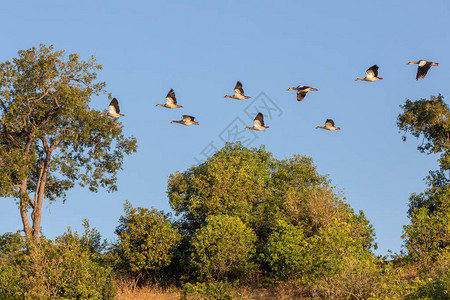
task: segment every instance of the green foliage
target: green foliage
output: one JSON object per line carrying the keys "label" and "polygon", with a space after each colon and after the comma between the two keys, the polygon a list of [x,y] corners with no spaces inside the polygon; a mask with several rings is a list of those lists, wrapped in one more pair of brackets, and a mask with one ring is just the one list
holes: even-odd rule
{"label": "green foliage", "polygon": [[[436,97],[431,95],[430,100],[423,99],[415,101],[406,100],[405,105],[401,106],[403,113],[398,116],[398,127],[406,133],[409,133],[418,138],[423,135],[424,141],[418,148],[419,151],[426,153],[442,153],[439,161],[442,169],[450,170],[450,113],[448,105],[444,102],[442,94]],[[402,137],[405,141],[406,136]]]}
{"label": "green foliage", "polygon": [[414,282],[413,287],[413,291],[404,298],[407,300],[419,299],[428,300],[445,300],[450,299],[450,273],[433,278],[430,277],[425,279],[418,279]]}
{"label": "green foliage", "polygon": [[246,227],[238,217],[223,215],[211,215],[206,218],[206,224],[195,233],[191,241],[192,251],[192,264],[196,267],[203,278],[221,280],[225,277],[239,278],[249,274],[254,266],[249,260],[255,251],[255,247],[256,235],[251,229]]}
{"label": "green foliage", "polygon": [[25,244],[25,240],[24,239],[20,234],[19,232],[13,233],[9,232],[0,236],[0,263],[2,258],[6,258],[16,253],[23,248]]}
{"label": "green foliage", "polygon": [[[53,201],[59,198],[66,199],[66,191],[78,183],[96,192],[100,186],[111,191],[116,191],[117,172],[121,170],[124,156],[136,151],[136,139],[123,136],[122,128],[116,120],[99,116],[100,112],[89,108],[90,99],[104,92],[105,83],[96,81],[97,73],[102,67],[97,64],[94,57],[86,61],[81,60],[77,54],[64,55],[64,51],[55,51],[52,46],[41,45],[38,49],[32,48],[18,52],[18,57],[0,64],[0,143],[0,196],[18,199],[24,229],[27,236],[32,234],[38,242],[43,198]],[[27,212],[31,207],[33,224],[30,225]]]}
{"label": "green foliage", "polygon": [[401,269],[393,269],[390,264],[385,264],[380,260],[373,257],[356,256],[346,256],[342,257],[341,270],[332,276],[324,276],[317,285],[317,293],[321,296],[320,299],[401,299],[410,289],[408,283],[400,279]]}
{"label": "green foliage", "polygon": [[181,299],[199,299],[197,300],[205,299],[228,300],[236,299],[236,298],[233,292],[233,287],[229,282],[224,282],[218,281],[220,282],[200,283],[195,284],[187,283],[183,286],[181,293]]}
{"label": "green foliage", "polygon": [[174,254],[175,249],[180,242],[181,236],[168,219],[167,215],[155,209],[135,208],[127,201],[124,206],[125,216],[121,216],[119,221],[120,225],[116,229],[116,233],[118,237],[118,242],[113,248],[113,260],[116,267],[122,270],[128,271],[148,279],[156,276],[156,272],[165,266],[169,265]]}
{"label": "green foliage", "polygon": [[411,195],[408,214],[412,223],[404,227],[404,233],[405,243],[410,255],[424,266],[430,266],[442,255],[447,255],[450,238],[450,180],[449,176],[450,166],[450,111],[448,105],[444,103],[442,95],[437,97],[431,96],[429,100],[407,101],[402,107],[404,111],[398,118],[398,125],[400,129],[417,137],[423,136],[423,142],[418,148],[420,152],[440,154],[440,171],[431,171],[427,178],[428,188],[424,193]]}
{"label": "green foliage", "polygon": [[266,193],[266,185],[270,172],[272,156],[262,148],[258,150],[250,150],[239,144],[233,146],[229,144],[210,158],[206,162],[183,173],[172,173],[169,178],[168,189],[170,204],[175,211],[177,215],[183,215],[182,227],[191,233],[202,226],[207,216],[213,214],[227,214],[239,217],[245,223],[251,222],[253,207],[258,204]]}
{"label": "green foliage", "polygon": [[256,236],[254,255],[251,261],[259,267],[258,273],[273,282],[301,279],[303,283],[312,282],[317,283],[326,276],[332,277],[343,270],[343,258],[363,257],[374,264],[374,257],[370,250],[374,245],[374,230],[362,212],[356,214],[334,190],[328,178],[318,173],[310,158],[299,155],[283,160],[277,160],[262,147],[258,149],[248,149],[239,144],[228,144],[202,164],[191,168],[183,173],[174,173],[169,177],[168,192],[171,206],[180,217],[178,223],[187,240],[191,244],[192,262],[199,272],[200,278],[210,280],[237,279],[236,275],[224,266],[228,265],[234,268],[248,261],[248,257],[239,262],[231,263],[234,253],[243,253],[232,249],[240,248],[245,239],[241,237],[239,242],[231,235],[238,236],[237,229],[225,229],[232,224],[242,223],[241,227],[253,231]]}
{"label": "green foliage", "polygon": [[440,205],[438,209],[431,216],[426,208],[415,209],[412,213],[411,218],[411,224],[404,226],[404,235],[406,247],[413,258],[420,260],[422,264],[430,264],[442,254],[450,251],[448,247],[450,244],[450,207]]}
{"label": "green foliage", "polygon": [[306,253],[308,246],[305,235],[301,229],[280,219],[269,237],[266,243],[262,254],[263,260],[268,266],[272,277],[277,281],[284,281],[301,277],[307,270],[308,263]]}
{"label": "green foliage", "polygon": [[83,219],[84,234],[80,237],[78,233],[73,231],[69,228],[66,233],[61,236],[56,238],[56,242],[59,244],[65,245],[69,247],[76,245],[86,252],[90,253],[90,258],[93,260],[98,260],[106,247],[107,243],[106,240],[101,241],[101,236],[99,232],[94,228],[90,228],[89,222],[87,219]]}
{"label": "green foliage", "polygon": [[0,299],[6,299],[88,299],[113,299],[115,294],[115,286],[111,269],[106,269],[90,259],[90,253],[83,245],[83,241],[75,238],[77,234],[69,233],[65,237],[71,235],[74,239],[60,238],[54,243],[48,240],[44,240],[39,244],[29,241],[26,245],[26,249],[13,254],[0,265]]}

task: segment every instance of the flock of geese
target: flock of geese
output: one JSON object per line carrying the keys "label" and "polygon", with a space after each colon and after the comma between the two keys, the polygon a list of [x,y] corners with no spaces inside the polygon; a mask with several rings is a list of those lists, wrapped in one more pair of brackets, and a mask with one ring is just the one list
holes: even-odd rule
{"label": "flock of geese", "polygon": [[[439,64],[434,62],[424,60],[412,61],[406,64],[418,64],[416,79],[424,78],[431,66],[439,66]],[[366,78],[358,78],[354,81],[367,81],[371,82],[379,80],[383,80],[383,78],[378,77],[378,72],[379,66],[375,65],[366,70]],[[156,106],[166,107],[170,109],[179,108],[183,108],[183,106],[177,104],[177,100],[173,89],[171,89],[166,96],[166,104],[157,104]],[[113,98],[109,105],[109,112],[100,114],[100,116],[110,116],[116,118],[126,115],[121,114],[117,98]],[[245,96],[241,81],[237,81],[233,95],[226,95],[223,97],[241,100],[248,99],[252,97]],[[318,89],[302,85],[300,86],[288,88],[287,91],[293,90],[297,90],[297,101],[303,100],[308,92],[313,91],[318,91]],[[248,129],[260,131],[270,127],[264,125],[264,119],[263,114],[259,111],[254,120],[254,127],[244,127]],[[182,115],[182,120],[174,120],[169,123],[177,123],[185,125],[199,125],[199,123],[195,121],[195,117],[188,115]],[[340,128],[335,126],[333,119],[327,119],[324,126],[317,126],[316,129],[318,128],[332,131],[336,130],[340,130]]]}

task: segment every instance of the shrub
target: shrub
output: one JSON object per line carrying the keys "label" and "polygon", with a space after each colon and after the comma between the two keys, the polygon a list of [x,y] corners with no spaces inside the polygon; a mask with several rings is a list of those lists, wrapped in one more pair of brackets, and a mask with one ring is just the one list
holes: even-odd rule
{"label": "shrub", "polygon": [[115,294],[115,286],[111,270],[103,267],[90,259],[90,253],[82,247],[80,241],[73,241],[69,243],[53,243],[48,240],[42,239],[40,244],[28,242],[25,249],[10,256],[0,268],[0,299],[38,299],[71,298],[84,299],[113,299]]}
{"label": "shrub", "polygon": [[306,238],[302,230],[293,225],[280,220],[273,230],[266,243],[263,250],[262,259],[267,265],[269,269],[269,274],[272,279],[276,281],[284,281],[301,276],[305,268],[305,248],[306,244],[305,240]]}
{"label": "shrub", "polygon": [[137,278],[150,279],[156,279],[157,271],[170,264],[172,258],[176,247],[181,241],[181,236],[178,231],[174,229],[166,214],[155,209],[137,208],[133,208],[129,202],[125,202],[124,208],[126,215],[120,217],[119,224],[116,230],[119,239],[117,244],[113,246],[112,253],[114,266],[122,271],[128,272]]}
{"label": "shrub", "polygon": [[220,282],[200,283],[195,284],[187,283],[183,286],[181,293],[181,299],[207,299],[226,300],[230,300],[235,299],[233,292],[233,288],[231,284],[227,282],[223,282],[219,281]]}
{"label": "shrub", "polygon": [[249,275],[254,266],[250,261],[251,256],[255,253],[255,247],[256,235],[251,229],[246,227],[239,218],[225,215],[213,215],[206,218],[206,225],[198,230],[194,235],[191,242],[193,264],[197,269],[202,278],[221,280],[226,277],[242,278],[244,276]]}
{"label": "shrub", "polygon": [[414,291],[405,297],[405,300],[421,299],[426,300],[445,300],[450,299],[450,276],[446,275],[448,276],[434,278],[430,278],[423,280],[417,280],[414,282],[415,286],[413,287]]}

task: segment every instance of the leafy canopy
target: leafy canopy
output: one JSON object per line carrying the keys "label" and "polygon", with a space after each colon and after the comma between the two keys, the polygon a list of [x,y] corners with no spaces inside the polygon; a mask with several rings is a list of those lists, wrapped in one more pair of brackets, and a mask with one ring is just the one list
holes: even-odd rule
{"label": "leafy canopy", "polygon": [[[124,155],[128,155],[136,151],[136,139],[125,137],[122,133],[122,127],[115,119],[99,116],[100,112],[90,108],[91,98],[104,92],[105,83],[96,81],[97,73],[102,67],[97,64],[94,57],[82,62],[77,54],[70,54],[67,58],[63,51],[54,51],[52,46],[40,45],[38,49],[32,48],[18,52],[18,57],[0,64],[0,197],[12,197],[17,200],[26,236],[39,240],[42,207],[44,199],[53,201],[59,198],[66,199],[66,191],[77,183],[96,192],[100,186],[110,191],[117,190],[117,172],[122,169]],[[28,217],[32,219],[31,225]]]}
{"label": "leafy canopy", "polygon": [[250,259],[255,251],[256,236],[252,229],[246,227],[238,217],[223,215],[212,215],[207,217],[205,226],[196,231],[191,241],[193,264],[204,278],[221,280],[226,276],[241,276],[251,271],[252,266]]}
{"label": "leafy canopy", "polygon": [[[335,192],[327,177],[318,174],[311,158],[299,155],[283,160],[276,160],[264,147],[248,149],[239,144],[228,144],[205,162],[182,173],[178,172],[170,175],[168,185],[168,193],[171,206],[179,217],[178,224],[191,247],[195,264],[204,276],[221,280],[234,278],[232,272],[219,266],[224,265],[244,265],[251,262],[259,264],[259,270],[276,281],[302,277],[313,280],[325,276],[330,276],[342,270],[342,257],[364,257],[372,263],[373,255],[369,249],[374,246],[374,230],[362,212],[355,214],[349,205],[345,203],[340,195]],[[230,251],[229,255],[235,255],[234,247],[241,250],[242,246],[235,238],[239,232],[235,226],[242,223],[239,227],[246,228],[254,233],[256,237],[254,241],[255,253],[237,263],[219,250]],[[241,237],[242,242],[253,239]],[[252,245],[247,245],[247,249],[252,249]]]}
{"label": "leafy canopy", "polygon": [[102,66],[97,64],[94,57],[82,62],[77,54],[71,54],[66,58],[64,51],[54,51],[52,46],[40,45],[39,49],[33,48],[19,52],[18,57],[0,64],[0,126],[2,134],[0,136],[0,195],[18,197],[17,186],[27,179],[26,192],[35,192],[42,177],[42,166],[49,160],[49,174],[46,180],[45,197],[51,200],[65,196],[65,191],[78,182],[96,192],[101,185],[111,191],[116,190],[116,173],[121,169],[124,154],[130,154],[136,151],[136,140],[132,138],[125,138],[116,120],[99,117],[99,112],[90,108],[89,104],[93,96],[102,94],[105,86],[105,82],[96,82],[97,70],[101,70]]}
{"label": "leafy canopy", "polygon": [[113,248],[113,257],[115,265],[120,269],[125,270],[129,270],[133,273],[146,277],[152,276],[157,271],[163,267],[169,265],[174,254],[174,250],[181,240],[181,236],[168,219],[167,215],[155,209],[135,208],[127,201],[124,205],[125,215],[120,217],[119,224],[116,230],[118,238],[118,242]]}
{"label": "leafy canopy", "polygon": [[406,246],[410,254],[415,258],[419,258],[424,265],[443,257],[450,258],[450,179],[449,175],[450,167],[450,111],[448,105],[444,102],[442,94],[437,96],[431,96],[429,100],[425,99],[414,101],[407,100],[402,107],[403,113],[398,116],[398,127],[406,133],[409,133],[418,138],[422,136],[423,140],[417,150],[428,154],[432,153],[440,154],[439,161],[440,169],[436,171],[430,171],[427,181],[428,187],[423,193],[410,195],[410,200],[408,214],[411,220],[411,224],[404,226],[404,235]]}

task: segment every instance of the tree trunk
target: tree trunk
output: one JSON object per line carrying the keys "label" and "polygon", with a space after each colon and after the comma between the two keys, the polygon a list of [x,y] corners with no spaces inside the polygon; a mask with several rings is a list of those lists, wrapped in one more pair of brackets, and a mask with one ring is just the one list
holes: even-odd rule
{"label": "tree trunk", "polygon": [[38,243],[40,242],[40,228],[42,212],[42,206],[44,198],[44,194],[48,173],[50,158],[50,153],[48,153],[44,163],[42,174],[40,178],[37,183],[36,190],[37,195],[35,204],[31,215],[33,223],[33,227],[32,231],[34,240]]}
{"label": "tree trunk", "polygon": [[24,228],[25,235],[27,238],[31,237],[32,233],[32,229],[29,222],[27,212],[27,208],[29,200],[29,196],[26,188],[27,184],[27,179],[24,179],[21,184],[20,189],[20,200],[19,207],[22,221]]}

